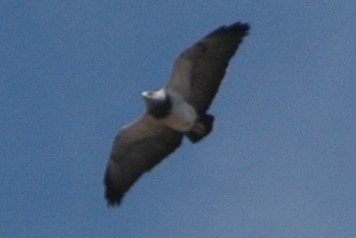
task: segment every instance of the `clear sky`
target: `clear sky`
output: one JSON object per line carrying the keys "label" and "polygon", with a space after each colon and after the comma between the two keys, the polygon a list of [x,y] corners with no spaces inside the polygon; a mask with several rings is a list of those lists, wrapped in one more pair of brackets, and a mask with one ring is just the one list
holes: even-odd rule
{"label": "clear sky", "polygon": [[[150,1],[28,1],[0,0],[0,238],[35,237],[129,237],[255,237],[356,238],[356,2],[344,0],[336,1],[319,0],[283,1],[248,0]],[[180,52],[217,27],[237,21],[248,22],[253,28],[231,63],[224,83],[210,111],[216,118],[215,128],[211,135],[199,144],[191,145],[187,140],[180,149],[138,182],[126,196],[120,209],[107,208],[103,195],[103,176],[113,139],[120,127],[141,115],[145,108],[140,91],[160,89],[168,79],[174,60]]]}

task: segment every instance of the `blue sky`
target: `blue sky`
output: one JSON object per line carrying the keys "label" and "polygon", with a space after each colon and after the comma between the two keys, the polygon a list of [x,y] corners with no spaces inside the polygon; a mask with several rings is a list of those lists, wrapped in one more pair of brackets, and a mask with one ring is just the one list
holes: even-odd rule
{"label": "blue sky", "polygon": [[[19,1],[1,0],[0,5],[0,157],[0,238],[25,237],[297,237],[329,238],[336,237],[356,237],[356,43],[356,3],[352,1],[235,1],[154,1],[150,3],[130,1]],[[218,26],[236,21],[248,22],[253,26],[250,34],[231,63],[226,80],[210,111],[217,118],[214,132],[200,144],[192,145],[186,140],[183,147],[142,179],[131,189],[118,209],[107,208],[103,196],[102,180],[113,139],[119,128],[142,114],[145,107],[140,95],[141,91],[159,89],[169,78],[173,62],[179,53]]]}

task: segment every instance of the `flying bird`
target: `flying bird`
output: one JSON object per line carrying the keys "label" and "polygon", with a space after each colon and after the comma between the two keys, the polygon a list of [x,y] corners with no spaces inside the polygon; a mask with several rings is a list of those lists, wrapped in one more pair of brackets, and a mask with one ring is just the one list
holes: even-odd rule
{"label": "flying bird", "polygon": [[105,196],[109,206],[119,205],[124,195],[139,178],[143,174],[151,169],[178,148],[185,136],[193,143],[197,143],[209,134],[213,128],[214,116],[207,113],[223,79],[230,60],[249,31],[249,25],[238,22],[227,26],[221,26],[181,53],[175,62],[171,78],[163,88],[157,91],[146,91],[142,93],[146,107],[146,111],[141,118],[122,127],[114,141],[104,178]]}

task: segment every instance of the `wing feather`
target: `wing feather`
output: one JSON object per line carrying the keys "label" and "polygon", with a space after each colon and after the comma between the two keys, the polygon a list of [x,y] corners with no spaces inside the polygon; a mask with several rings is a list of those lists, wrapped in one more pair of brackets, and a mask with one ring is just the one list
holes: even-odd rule
{"label": "wing feather", "polygon": [[175,63],[171,78],[166,87],[167,92],[172,91],[178,93],[183,96],[183,98],[195,108],[200,115],[206,112],[218,90],[220,84],[223,79],[230,60],[235,53],[243,39],[248,34],[249,26],[250,25],[237,22],[229,26],[222,26],[209,34],[190,48],[184,51],[177,59]]}
{"label": "wing feather", "polygon": [[129,189],[139,178],[143,174],[151,169],[166,157],[178,148],[182,140],[182,134],[176,131],[170,129],[149,115],[145,114],[141,119],[123,128],[116,138],[114,142],[109,162],[107,168],[104,182],[106,187],[106,191],[105,195],[109,205],[119,205],[123,196]]}

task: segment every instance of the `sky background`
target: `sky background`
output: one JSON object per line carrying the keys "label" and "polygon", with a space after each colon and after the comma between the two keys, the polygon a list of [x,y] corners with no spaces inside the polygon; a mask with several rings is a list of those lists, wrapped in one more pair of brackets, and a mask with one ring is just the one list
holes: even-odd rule
{"label": "sky background", "polygon": [[[22,1],[0,0],[0,238],[63,237],[255,237],[352,238],[356,236],[356,2],[344,0],[337,1],[305,0],[297,1],[233,0],[209,1],[98,1]],[[120,127],[141,115],[145,109],[140,91],[160,89],[169,78],[173,62],[180,52],[220,25],[229,24],[236,21],[249,22],[253,29],[232,61],[225,81],[210,111],[216,118],[215,128],[211,135],[199,144],[191,145],[187,140],[180,149],[139,181],[125,197],[120,208],[107,208],[103,195],[103,175],[114,138]]]}

